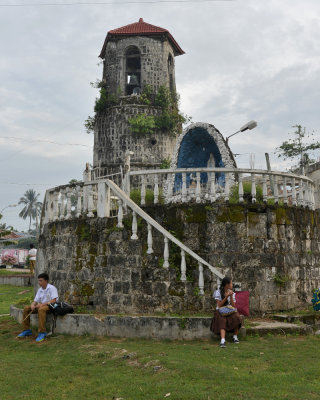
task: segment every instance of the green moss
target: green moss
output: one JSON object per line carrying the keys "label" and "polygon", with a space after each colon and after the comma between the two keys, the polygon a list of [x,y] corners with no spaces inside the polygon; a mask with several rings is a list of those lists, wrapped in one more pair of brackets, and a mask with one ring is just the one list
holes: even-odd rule
{"label": "green moss", "polygon": [[56,224],[54,224],[51,229],[51,236],[55,236],[56,234]]}
{"label": "green moss", "polygon": [[287,215],[288,210],[282,207],[278,207],[275,209],[276,223],[277,225],[282,224],[290,224],[291,221],[290,220]]}
{"label": "green moss", "polygon": [[203,206],[199,205],[200,206],[195,206],[191,207],[186,210],[186,222],[191,223],[205,223],[207,220],[207,215],[206,210]]}
{"label": "green moss", "polygon": [[80,222],[76,229],[76,234],[78,238],[80,241],[84,241],[88,240],[91,236],[91,234],[90,229],[88,225],[82,222],[81,224]]}
{"label": "green moss", "polygon": [[173,296],[182,297],[185,295],[185,294],[184,290],[180,290],[170,289],[168,291],[169,295]]}
{"label": "green moss", "polygon": [[90,255],[90,259],[87,265],[88,265],[91,271],[93,271],[96,257],[95,255]]}
{"label": "green moss", "polygon": [[80,295],[85,296],[92,296],[94,293],[94,288],[89,284],[84,284],[82,285],[81,286],[80,291]]}
{"label": "green moss", "polygon": [[223,206],[219,207],[219,212],[216,218],[218,223],[219,222],[234,222],[238,223],[245,222],[245,216],[243,206],[229,205],[227,206]]}

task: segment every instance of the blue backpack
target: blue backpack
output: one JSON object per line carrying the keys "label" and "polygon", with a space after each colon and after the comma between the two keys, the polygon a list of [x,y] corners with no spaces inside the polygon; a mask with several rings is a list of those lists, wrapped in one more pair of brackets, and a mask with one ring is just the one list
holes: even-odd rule
{"label": "blue backpack", "polygon": [[314,292],[312,300],[313,308],[316,311],[320,311],[320,287],[319,289],[315,289]]}

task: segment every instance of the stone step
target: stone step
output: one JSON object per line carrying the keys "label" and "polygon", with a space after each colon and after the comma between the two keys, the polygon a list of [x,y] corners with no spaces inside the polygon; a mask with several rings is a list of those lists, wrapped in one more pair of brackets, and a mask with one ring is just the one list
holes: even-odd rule
{"label": "stone step", "polygon": [[320,322],[320,311],[318,314],[314,313],[306,314],[295,315],[283,314],[277,314],[272,316],[273,319],[279,321],[291,323],[294,323],[300,321],[308,325],[315,325],[319,320]]}
{"label": "stone step", "polygon": [[[313,330],[311,326],[306,324],[302,325],[292,323],[271,321],[258,321],[256,326],[246,328],[246,335],[254,335],[258,334],[259,336],[263,336],[269,334],[280,334],[284,335],[289,334],[301,334],[299,335],[313,334]],[[256,321],[252,321],[253,323]]]}

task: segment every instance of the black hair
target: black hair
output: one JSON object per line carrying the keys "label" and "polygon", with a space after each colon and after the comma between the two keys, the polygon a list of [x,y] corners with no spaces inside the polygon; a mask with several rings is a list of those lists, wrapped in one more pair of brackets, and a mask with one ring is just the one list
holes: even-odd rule
{"label": "black hair", "polygon": [[34,247],[34,245],[32,244],[30,244],[30,249],[33,249]]}
{"label": "black hair", "polygon": [[222,279],[220,287],[221,299],[223,300],[225,296],[225,292],[224,289],[226,285],[230,283],[232,279],[230,277],[226,276]]}
{"label": "black hair", "polygon": [[42,279],[41,278],[47,281],[49,281],[49,275],[46,273],[42,273],[38,275],[38,279]]}

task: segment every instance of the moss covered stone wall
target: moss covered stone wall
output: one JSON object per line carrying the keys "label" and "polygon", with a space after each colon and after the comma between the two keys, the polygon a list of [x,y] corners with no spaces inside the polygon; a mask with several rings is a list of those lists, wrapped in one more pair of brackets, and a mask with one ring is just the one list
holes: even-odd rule
{"label": "moss covered stone wall", "polygon": [[[180,250],[170,243],[170,269],[163,269],[163,237],[153,230],[154,254],[146,255],[146,226],[143,221],[138,221],[139,240],[131,241],[131,220],[126,216],[123,229],[116,228],[116,219],[77,219],[46,224],[40,240],[37,266],[38,272],[48,271],[52,281],[58,288],[61,297],[75,304],[86,305],[110,312],[142,313],[192,311],[210,311],[213,306],[212,293],[216,286],[216,281],[205,267],[205,297],[199,296],[197,264],[187,256],[187,283],[180,282]],[[159,206],[147,207],[146,211],[174,235],[214,266],[218,268],[225,274],[231,275],[234,281],[240,284],[242,290],[249,290],[251,311],[258,312],[288,309],[304,305],[310,299],[313,288],[320,286],[320,212],[273,206],[232,205],[220,203],[212,205]]]}

